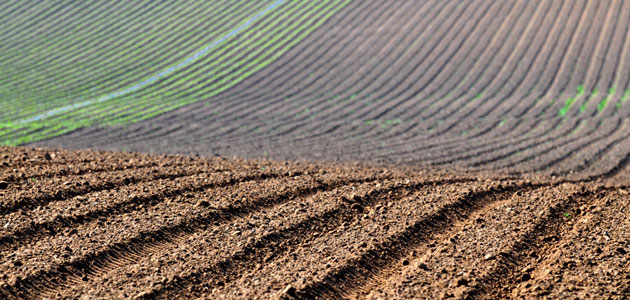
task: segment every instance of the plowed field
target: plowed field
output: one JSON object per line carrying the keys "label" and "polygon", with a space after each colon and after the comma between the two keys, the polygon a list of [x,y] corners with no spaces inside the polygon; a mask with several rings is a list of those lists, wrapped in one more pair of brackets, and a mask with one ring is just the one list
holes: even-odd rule
{"label": "plowed field", "polygon": [[[542,173],[559,176],[579,173],[585,176],[598,176],[630,161],[629,116],[630,112],[630,2],[617,0],[511,1],[374,0],[349,2],[302,40],[264,68],[218,94],[201,94],[206,84],[200,79],[191,80],[184,94],[196,95],[197,102],[133,124],[113,125],[99,123],[32,145],[60,148],[118,150],[211,156],[339,161],[364,161],[435,167],[461,167],[472,170],[518,173]],[[200,61],[197,67],[203,69],[207,65]],[[180,86],[165,85],[171,90]]]}
{"label": "plowed field", "polygon": [[0,299],[336,299],[555,298],[630,299],[630,0],[468,0],[244,0],[24,1],[2,0],[0,10]]}
{"label": "plowed field", "polygon": [[547,179],[444,172],[371,166],[292,163],[143,155],[85,151],[77,152],[19,148],[1,148],[2,164],[0,171],[0,298],[213,298],[383,298],[438,298],[475,296],[485,298],[529,296],[619,298],[630,296],[630,227],[627,170],[612,178],[593,178],[586,180]]}

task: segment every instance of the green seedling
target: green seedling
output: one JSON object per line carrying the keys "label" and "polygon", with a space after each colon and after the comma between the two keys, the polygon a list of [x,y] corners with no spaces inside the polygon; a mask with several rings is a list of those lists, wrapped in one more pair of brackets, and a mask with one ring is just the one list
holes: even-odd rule
{"label": "green seedling", "polygon": [[568,213],[564,212],[566,213],[563,213],[563,216],[567,218],[571,218],[572,216]]}
{"label": "green seedling", "polygon": [[[120,91],[177,63],[182,58],[203,48],[209,43],[208,39],[215,40],[239,26],[263,8],[264,4],[253,2],[246,5],[233,5],[226,2],[202,2],[198,5],[182,8],[180,15],[173,15],[172,10],[155,9],[165,21],[163,26],[142,30],[141,22],[132,22],[124,26],[113,26],[97,22],[88,24],[65,35],[54,34],[47,40],[14,53],[24,56],[17,58],[29,65],[28,72],[9,67],[0,69],[0,88],[4,93],[10,86],[10,98],[0,104],[0,122],[4,123],[40,114],[46,111]],[[302,40],[351,1],[318,0],[305,2],[289,2],[279,7],[258,23],[250,26],[239,35],[230,37],[214,50],[198,58],[200,64],[193,64],[128,95],[124,95],[69,111],[37,124],[19,124],[0,128],[4,144],[19,144],[48,138],[83,127],[95,125],[122,125],[140,121],[218,94],[232,87],[274,61]],[[49,61],[39,59],[43,52],[61,62],[76,55],[76,50],[86,53],[85,59],[76,64],[46,65]],[[126,24],[126,20],[137,19],[132,10],[124,10],[113,19],[118,24]],[[11,83],[30,80],[38,83],[33,89],[31,83],[22,87]],[[129,37],[119,43],[117,36]],[[194,18],[192,14],[204,15],[204,18]],[[105,71],[109,77],[100,79]],[[118,31],[101,30],[109,27]],[[352,94],[349,98],[354,99],[359,94]],[[100,47],[106,43],[112,47]],[[112,38],[117,43],[108,43]],[[1,111],[13,113],[3,115]]]}
{"label": "green seedling", "polygon": [[576,95],[575,97],[571,97],[566,100],[565,104],[558,113],[558,115],[562,117],[566,115],[566,114],[574,103],[575,103],[578,98],[584,94],[584,89],[583,85],[579,85],[577,88]]}

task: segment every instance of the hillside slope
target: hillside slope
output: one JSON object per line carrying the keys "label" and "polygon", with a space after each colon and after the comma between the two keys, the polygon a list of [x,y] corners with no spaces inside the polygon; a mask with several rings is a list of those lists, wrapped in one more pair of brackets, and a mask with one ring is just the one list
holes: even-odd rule
{"label": "hillside slope", "polygon": [[630,111],[630,4],[626,1],[394,1],[351,1],[306,37],[264,68],[217,95],[204,97],[191,78],[188,92],[197,95],[200,101],[147,120],[124,126],[93,126],[33,144],[56,147],[113,149],[151,152],[274,158],[285,159],[366,160],[380,162],[515,172],[545,172],[556,175],[576,173],[595,176],[615,171],[629,162],[628,118]]}

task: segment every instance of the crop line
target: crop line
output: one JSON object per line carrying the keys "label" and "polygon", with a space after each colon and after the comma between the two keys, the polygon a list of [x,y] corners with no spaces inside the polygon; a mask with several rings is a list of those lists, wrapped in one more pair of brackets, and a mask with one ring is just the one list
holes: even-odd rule
{"label": "crop line", "polygon": [[[248,71],[239,70],[236,75],[230,74],[232,77],[236,77],[235,81],[229,81],[230,78],[224,78],[204,90],[198,92],[204,92],[211,93],[204,96],[206,97],[210,97],[228,89],[268,64],[281,54],[276,53],[260,64],[260,65],[252,67],[253,62],[251,62],[245,67]],[[145,115],[140,113],[130,114],[127,119],[119,120],[110,124],[119,124],[123,122],[131,122],[131,123],[151,117],[176,108],[181,106],[184,104],[198,101],[196,97],[184,100],[180,100],[179,103],[172,105],[165,104],[164,101],[160,101],[160,105],[157,109],[153,109],[151,114]],[[287,49],[293,47],[297,42],[301,40],[312,31],[312,29],[302,32],[299,36],[299,38],[295,39],[287,45]],[[320,25],[334,13],[338,10],[339,7],[328,12],[321,20],[316,22],[316,28]],[[327,10],[332,9],[329,6]],[[239,62],[239,64],[243,64],[243,62]],[[199,95],[200,97],[204,95]]]}
{"label": "crop line", "polygon": [[[258,112],[262,109],[273,111],[279,111],[276,108],[283,104],[286,106],[286,103],[280,98],[287,98],[295,95],[297,93],[293,90],[299,90],[299,86],[307,86],[309,89],[324,86],[320,83],[316,83],[322,76],[318,76],[315,80],[303,76],[306,72],[301,72],[298,70],[293,76],[285,77],[290,79],[297,83],[289,89],[283,90],[280,94],[276,94],[265,98],[267,101],[256,101],[257,96],[253,93],[246,99],[257,102],[254,106],[245,107],[241,106],[230,106],[230,111],[238,112],[240,116],[246,116],[253,113]],[[234,95],[229,95],[221,99],[225,101],[235,98],[238,98],[238,94]],[[319,74],[321,69],[326,64],[322,64],[316,67],[315,73]],[[383,15],[383,11],[379,11],[376,17],[380,17]],[[275,80],[271,82],[286,82],[281,79]],[[266,102],[265,108],[259,107]],[[282,113],[286,113],[287,109],[282,109]],[[329,83],[331,80],[326,80],[324,84]],[[337,66],[338,62],[335,62],[333,66]],[[249,86],[248,89],[255,87]],[[309,51],[314,51],[309,48],[308,47]],[[331,44],[336,46],[336,44]]]}
{"label": "crop line", "polygon": [[[256,97],[250,98],[246,98],[242,95],[239,99],[236,95],[244,94],[249,96],[249,93],[244,93],[241,89],[241,91],[225,96],[221,96],[215,101],[226,101],[230,103],[236,103],[229,100],[237,99],[240,100],[236,102],[247,102],[251,100],[253,101]],[[306,49],[313,48],[320,49],[314,45],[313,46],[314,42],[310,42],[308,45],[300,46],[300,48]],[[298,76],[302,69],[300,69],[288,77],[293,79],[298,78],[303,78]],[[351,20],[355,20],[355,15],[348,15],[346,12],[341,19],[348,20],[349,17]],[[305,53],[305,51],[296,51],[305,57],[310,59],[317,60],[314,58],[312,56]],[[142,136],[143,139],[150,139],[154,136],[147,136],[139,132],[136,136]],[[254,88],[259,85],[259,81],[255,81],[254,85],[250,85],[246,87],[247,89]],[[279,68],[275,67],[269,72],[276,73]],[[158,137],[163,137],[165,134],[158,132]],[[131,136],[125,137],[125,141],[135,136]],[[296,57],[295,52],[290,60],[294,59]],[[218,138],[214,135],[206,138]],[[240,111],[244,108],[241,108],[241,110],[235,108],[235,111]],[[364,11],[362,10],[354,9],[353,11]],[[338,45],[338,43],[330,43],[333,45]],[[271,96],[269,97],[277,98],[277,96]],[[281,59],[285,61],[288,59],[286,58]],[[210,128],[209,129],[214,132],[214,129]],[[316,37],[315,39],[311,41],[317,41]],[[266,77],[265,80],[269,81]],[[318,57],[321,59],[322,56]],[[200,120],[195,120],[196,122]],[[310,54],[311,52],[307,52]],[[281,82],[287,82],[286,81]],[[230,134],[229,133],[224,134]]]}
{"label": "crop line", "polygon": [[[414,59],[418,63],[404,69],[404,76],[398,75],[389,77],[375,89],[371,89],[375,94],[378,93],[374,99],[380,99],[383,101],[371,103],[361,108],[361,110],[356,112],[356,117],[360,119],[366,119],[369,114],[374,113],[374,107],[382,105],[386,100],[393,99],[398,95],[393,97],[388,95],[399,89],[406,90],[400,86],[407,84],[407,89],[411,83],[407,82],[413,77],[415,82],[424,76],[419,77],[415,75],[421,67],[427,64],[427,70],[443,67],[444,63],[441,59],[435,60],[428,59],[433,55],[437,55],[441,58],[444,51],[448,52],[451,56],[450,50],[453,44],[443,40],[437,40],[433,43],[428,43],[432,40],[427,41],[427,45],[422,48],[424,55],[421,59]],[[466,8],[459,11],[459,16],[467,16],[464,18],[455,18],[448,28],[444,29],[444,36],[449,36],[453,35],[452,39],[464,39],[458,43],[463,44],[469,37],[465,37],[465,32],[472,32],[481,22],[476,22],[468,28],[465,26],[471,21],[464,21],[468,19],[473,19],[477,20],[481,18],[480,15],[482,8],[478,7],[474,10]],[[330,109],[345,112],[340,118],[347,118],[350,114],[347,110],[351,105],[351,103],[338,108]],[[391,82],[395,82],[394,86],[384,91],[381,89]],[[388,110],[379,113],[375,118],[381,118]],[[377,78],[385,76],[382,74],[375,74],[374,81],[376,82]],[[326,111],[322,111],[319,115],[325,115]],[[358,100],[366,100],[370,98],[362,98]],[[399,77],[400,81],[396,82]],[[418,53],[422,53],[421,49]],[[441,63],[443,65],[437,66]]]}
{"label": "crop line", "polygon": [[[541,49],[548,40],[548,39],[533,48],[531,47],[537,43],[531,41],[537,36],[543,26],[547,14],[554,11],[548,7],[539,6],[531,17],[531,22],[524,28],[523,35],[518,41],[516,49],[524,48],[524,50],[519,50],[511,51],[509,56],[505,60],[500,69],[496,72],[494,77],[485,83],[480,89],[482,91],[489,91],[491,95],[486,96],[481,93],[468,96],[464,103],[442,114],[442,118],[449,119],[453,119],[459,115],[459,119],[452,121],[451,124],[440,130],[439,134],[445,134],[460,123],[460,120],[468,118],[472,114],[483,109],[480,107],[470,107],[474,102],[481,98],[487,102],[495,98],[501,93],[501,88],[496,89],[498,77],[501,78],[500,74],[507,74],[506,79],[497,85],[502,86],[512,78],[518,80],[518,84],[512,89],[511,93],[521,85],[524,79],[523,77],[518,78],[514,78],[516,72],[518,72],[518,62],[519,64],[531,49],[539,53]],[[494,111],[502,105],[504,99],[495,99],[492,106],[488,111]],[[539,18],[542,19],[539,26],[534,25]],[[527,72],[532,66],[531,62],[527,64]],[[528,35],[531,35],[529,42]]]}
{"label": "crop line", "polygon": [[71,110],[79,108],[96,103],[103,102],[132,92],[152,83],[157,80],[167,76],[178,70],[191,64],[196,60],[220,44],[239,33],[258,19],[278,6],[287,1],[285,0],[277,0],[262,11],[258,13],[224,36],[178,64],[166,69],[159,73],[141,82],[122,90],[99,98],[65,106],[25,119],[18,121],[18,123],[24,124],[39,120]]}
{"label": "crop line", "polygon": [[[166,61],[165,56],[174,61],[181,60],[174,53],[173,47],[156,51],[163,45],[177,40],[180,46],[182,38],[188,41],[184,48],[177,46],[177,52],[187,52],[199,48],[205,44],[200,38],[195,38],[193,42],[188,42],[189,31],[181,31],[179,36],[165,38],[161,36],[154,41],[149,42],[150,38],[145,38],[142,42],[133,44],[133,48],[126,47],[133,41],[132,35],[137,35],[135,31],[142,30],[150,20],[136,23],[124,30],[116,31],[102,35],[101,39],[92,37],[87,41],[76,42],[70,47],[64,47],[63,50],[68,50],[79,47],[95,47],[95,43],[102,42],[102,39],[110,39],[117,34],[127,36],[127,38],[120,40],[116,40],[115,44],[91,53],[85,53],[79,56],[73,55],[71,62],[81,63],[88,61],[102,65],[107,61],[107,65],[116,65],[131,57],[140,55],[140,50],[147,49],[154,49],[146,53],[142,53],[142,58],[133,63],[122,70],[117,69],[107,73],[96,80],[90,73],[70,71],[76,65],[71,63],[61,67],[59,77],[53,80],[66,82],[71,85],[69,90],[63,92],[85,94],[80,86],[90,81],[90,90],[111,88],[113,92],[138,80],[132,78],[136,75],[145,77],[156,72],[164,67],[161,63]],[[194,6],[190,9],[166,14],[159,14],[155,17],[162,19],[183,18],[193,20],[203,13],[202,9],[222,10],[223,6],[198,7]],[[153,37],[156,33],[166,29],[175,30],[187,24],[189,28],[193,27],[208,33],[213,38],[214,30],[220,26],[201,27],[199,22],[191,22],[187,21],[160,27],[154,30],[143,30],[142,34],[146,33]],[[159,59],[159,64],[146,68],[139,73],[133,73],[131,77],[124,69],[131,68],[138,68],[148,62],[154,62]],[[203,19],[212,23],[217,23],[217,18],[223,18],[222,13]],[[46,81],[45,84],[35,85],[40,89],[54,87],[54,81]],[[59,54],[52,60],[68,60],[64,58],[70,56],[76,52],[70,52],[65,54]],[[133,14],[114,23],[118,24],[129,18],[133,18]],[[44,92],[40,91],[33,98],[41,98]],[[125,47],[125,51],[113,51],[111,50]],[[202,11],[192,15],[190,11]],[[227,11],[229,16],[235,11]],[[159,8],[167,11],[169,7]],[[237,19],[235,15],[229,19]],[[110,93],[109,89],[104,93]],[[168,62],[167,66],[173,63]]]}
{"label": "crop line", "polygon": [[[433,119],[452,119],[457,116],[462,114],[466,117],[481,108],[471,108],[472,104],[482,98],[482,103],[496,97],[500,90],[496,90],[496,86],[502,86],[504,83],[513,78],[514,72],[518,70],[518,64],[522,59],[530,50],[535,43],[531,42],[543,26],[546,15],[554,11],[549,7],[542,5],[537,5],[532,11],[531,15],[526,15],[529,20],[526,26],[519,29],[521,33],[519,38],[514,40],[516,47],[510,50],[506,50],[504,58],[501,63],[493,61],[495,68],[491,65],[485,66],[481,74],[486,74],[480,77],[474,84],[470,86],[470,91],[466,94],[462,94],[461,101],[454,101],[450,103],[456,106],[446,104],[443,108],[451,106],[452,108],[428,118]],[[443,134],[451,130],[451,128],[457,125],[460,121],[454,121],[436,134]],[[491,110],[495,109],[501,105],[501,101],[496,99]],[[503,83],[497,83],[497,80],[501,80],[502,74],[506,75]],[[488,92],[491,95],[483,95]],[[522,81],[522,78],[520,78],[519,85]],[[531,67],[530,63],[527,67]]]}
{"label": "crop line", "polygon": [[[408,97],[409,99],[416,98],[422,98],[427,99],[420,102],[424,105],[417,110],[422,118],[427,118],[433,114],[426,111],[439,111],[443,109],[461,98],[466,96],[466,91],[457,92],[457,95],[452,96],[452,91],[460,90],[468,82],[474,77],[479,78],[474,82],[470,83],[466,90],[470,90],[487,70],[484,68],[478,76],[473,76],[474,72],[480,67],[490,54],[493,47],[486,47],[480,54],[474,65],[468,69],[463,77],[457,85],[450,92],[432,89],[426,97],[422,96],[422,90],[429,87],[429,83],[435,79],[440,74],[433,74],[431,78],[427,79],[421,88]],[[489,44],[493,44],[503,36],[508,36],[508,33],[515,29],[515,23],[518,17],[510,18],[517,11],[527,11],[527,7],[518,7],[516,4],[508,13],[504,20],[508,20],[513,23],[511,27],[506,21],[502,22],[497,31],[495,31],[490,40]],[[432,109],[437,102],[429,100],[437,98],[442,103],[446,98],[450,99],[445,104],[439,107]],[[438,72],[444,69],[444,64],[438,68]],[[397,92],[396,97],[403,95],[404,89],[403,92]],[[382,95],[385,95],[390,92],[394,92],[394,89],[391,89]],[[502,47],[496,47],[497,51],[501,51]],[[458,73],[459,66],[453,73]],[[412,72],[406,74],[411,77]],[[416,65],[415,69],[419,68]],[[457,55],[457,51],[456,53],[452,55]],[[438,93],[442,95],[440,97]]]}
{"label": "crop line", "polygon": [[[496,115],[509,116],[513,116],[515,111],[524,103],[530,102],[535,105],[541,96],[540,94],[532,95],[532,90],[539,85],[542,77],[534,75],[540,73],[553,53],[550,49],[554,49],[559,41],[559,35],[549,34],[541,42],[536,52],[530,51],[526,51],[519,60],[519,63],[526,62],[527,68],[522,75],[518,75],[519,81],[512,89],[502,94],[501,99],[497,101],[499,103],[497,107],[493,108],[488,108],[484,111],[475,113],[476,117],[487,118],[492,112]],[[569,2],[563,2],[556,13],[553,15],[552,22],[542,27],[551,26],[550,33],[562,32],[567,24],[567,20],[572,7],[564,7]],[[518,98],[526,98],[521,100],[514,104],[514,100]],[[541,29],[536,31],[536,36],[541,35]],[[514,72],[518,72],[519,66],[514,68]],[[543,16],[543,21],[549,18]],[[530,101],[522,101],[526,99]],[[562,29],[558,30],[559,26]]]}
{"label": "crop line", "polygon": [[[599,120],[595,130],[593,130],[588,135],[570,140],[568,143],[559,143],[540,153],[533,154],[537,157],[537,162],[527,164],[527,166],[523,165],[522,168],[526,172],[546,171],[558,166],[556,165],[572,157],[575,157],[579,153],[581,154],[589,151],[584,149],[591,145],[600,141],[620,131],[622,127],[622,120],[618,118],[615,126],[609,130],[602,126],[603,120]],[[545,160],[544,159],[543,155],[552,156],[552,158]],[[602,129],[604,133],[599,133]],[[570,148],[568,147],[574,145],[576,146]],[[559,151],[553,151],[557,149]]]}
{"label": "crop line", "polygon": [[[316,89],[315,88],[315,92],[312,92],[305,97],[308,98],[315,97],[315,98],[324,96]],[[323,105],[327,105],[324,102],[323,104],[319,103],[321,104],[311,105],[309,108],[313,111],[315,107],[319,107]],[[361,80],[355,81],[352,86],[353,86],[353,89],[358,89],[360,88],[355,88],[357,83],[358,83],[364,80],[362,78]],[[347,107],[348,107],[348,105],[344,105],[341,109],[335,109],[339,111],[340,111]],[[369,76],[370,80],[374,80],[375,77],[371,75]],[[325,114],[326,110],[322,111],[320,111],[320,115]],[[292,110],[285,110],[287,111],[291,111],[295,112],[297,108],[297,107]],[[344,78],[344,76],[341,76],[337,75],[338,78]],[[336,88],[342,84],[338,84],[334,87]],[[332,110],[329,106],[327,110]],[[367,88],[368,85],[363,86]],[[366,73],[369,74],[373,72],[371,72]],[[347,80],[342,81],[345,82],[349,80]],[[430,49],[432,49],[436,48],[434,47]],[[375,73],[374,75],[379,75]],[[427,51],[431,52],[431,50]],[[279,106],[278,104],[275,105]],[[334,80],[331,81],[334,82]],[[400,56],[395,56],[398,57]]]}
{"label": "crop line", "polygon": [[[321,79],[320,73],[328,73],[320,70],[328,64],[315,64],[323,58],[326,53],[337,56],[333,59],[335,67],[346,56],[336,59],[341,55],[340,51],[347,49],[351,42],[356,40],[356,37],[341,34],[332,39],[324,39],[323,44],[317,39],[310,40],[311,42],[300,47],[303,51],[293,51],[292,56],[284,59],[289,62],[299,60],[301,68],[293,70],[290,72],[281,72],[282,68],[277,67],[270,71],[270,75],[260,79],[239,91],[225,97],[224,101],[228,101],[232,99],[246,99],[249,101],[257,98],[251,90],[263,85],[273,93],[277,90],[281,88],[283,84],[289,84],[293,82],[300,84],[291,85],[289,89],[282,89],[281,91],[269,96],[269,98],[278,99],[291,97],[294,90],[299,90],[301,83],[309,87],[313,85],[316,80]],[[378,10],[371,6],[366,7],[358,6],[351,10],[346,11],[342,17],[343,23],[339,22],[335,26],[356,24],[354,22],[360,22],[359,16],[363,14],[373,16],[375,21],[383,15],[385,10],[382,9]],[[308,75],[309,67],[315,67],[315,69],[310,69],[310,73],[319,75],[317,77]],[[330,49],[341,49],[334,52]],[[321,45],[328,43],[325,48]]]}

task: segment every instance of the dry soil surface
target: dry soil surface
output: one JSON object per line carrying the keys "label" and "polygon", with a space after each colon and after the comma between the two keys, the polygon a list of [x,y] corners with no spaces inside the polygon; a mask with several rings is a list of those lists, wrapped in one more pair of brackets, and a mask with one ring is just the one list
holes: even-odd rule
{"label": "dry soil surface", "polygon": [[630,297],[630,207],[628,182],[621,177],[571,179],[440,172],[388,167],[199,158],[86,151],[75,152],[25,148],[0,148],[0,298],[67,298],[71,299],[152,298],[166,299],[200,297],[211,299],[297,298],[304,299],[366,298],[371,299],[413,298],[606,298],[621,299]]}

